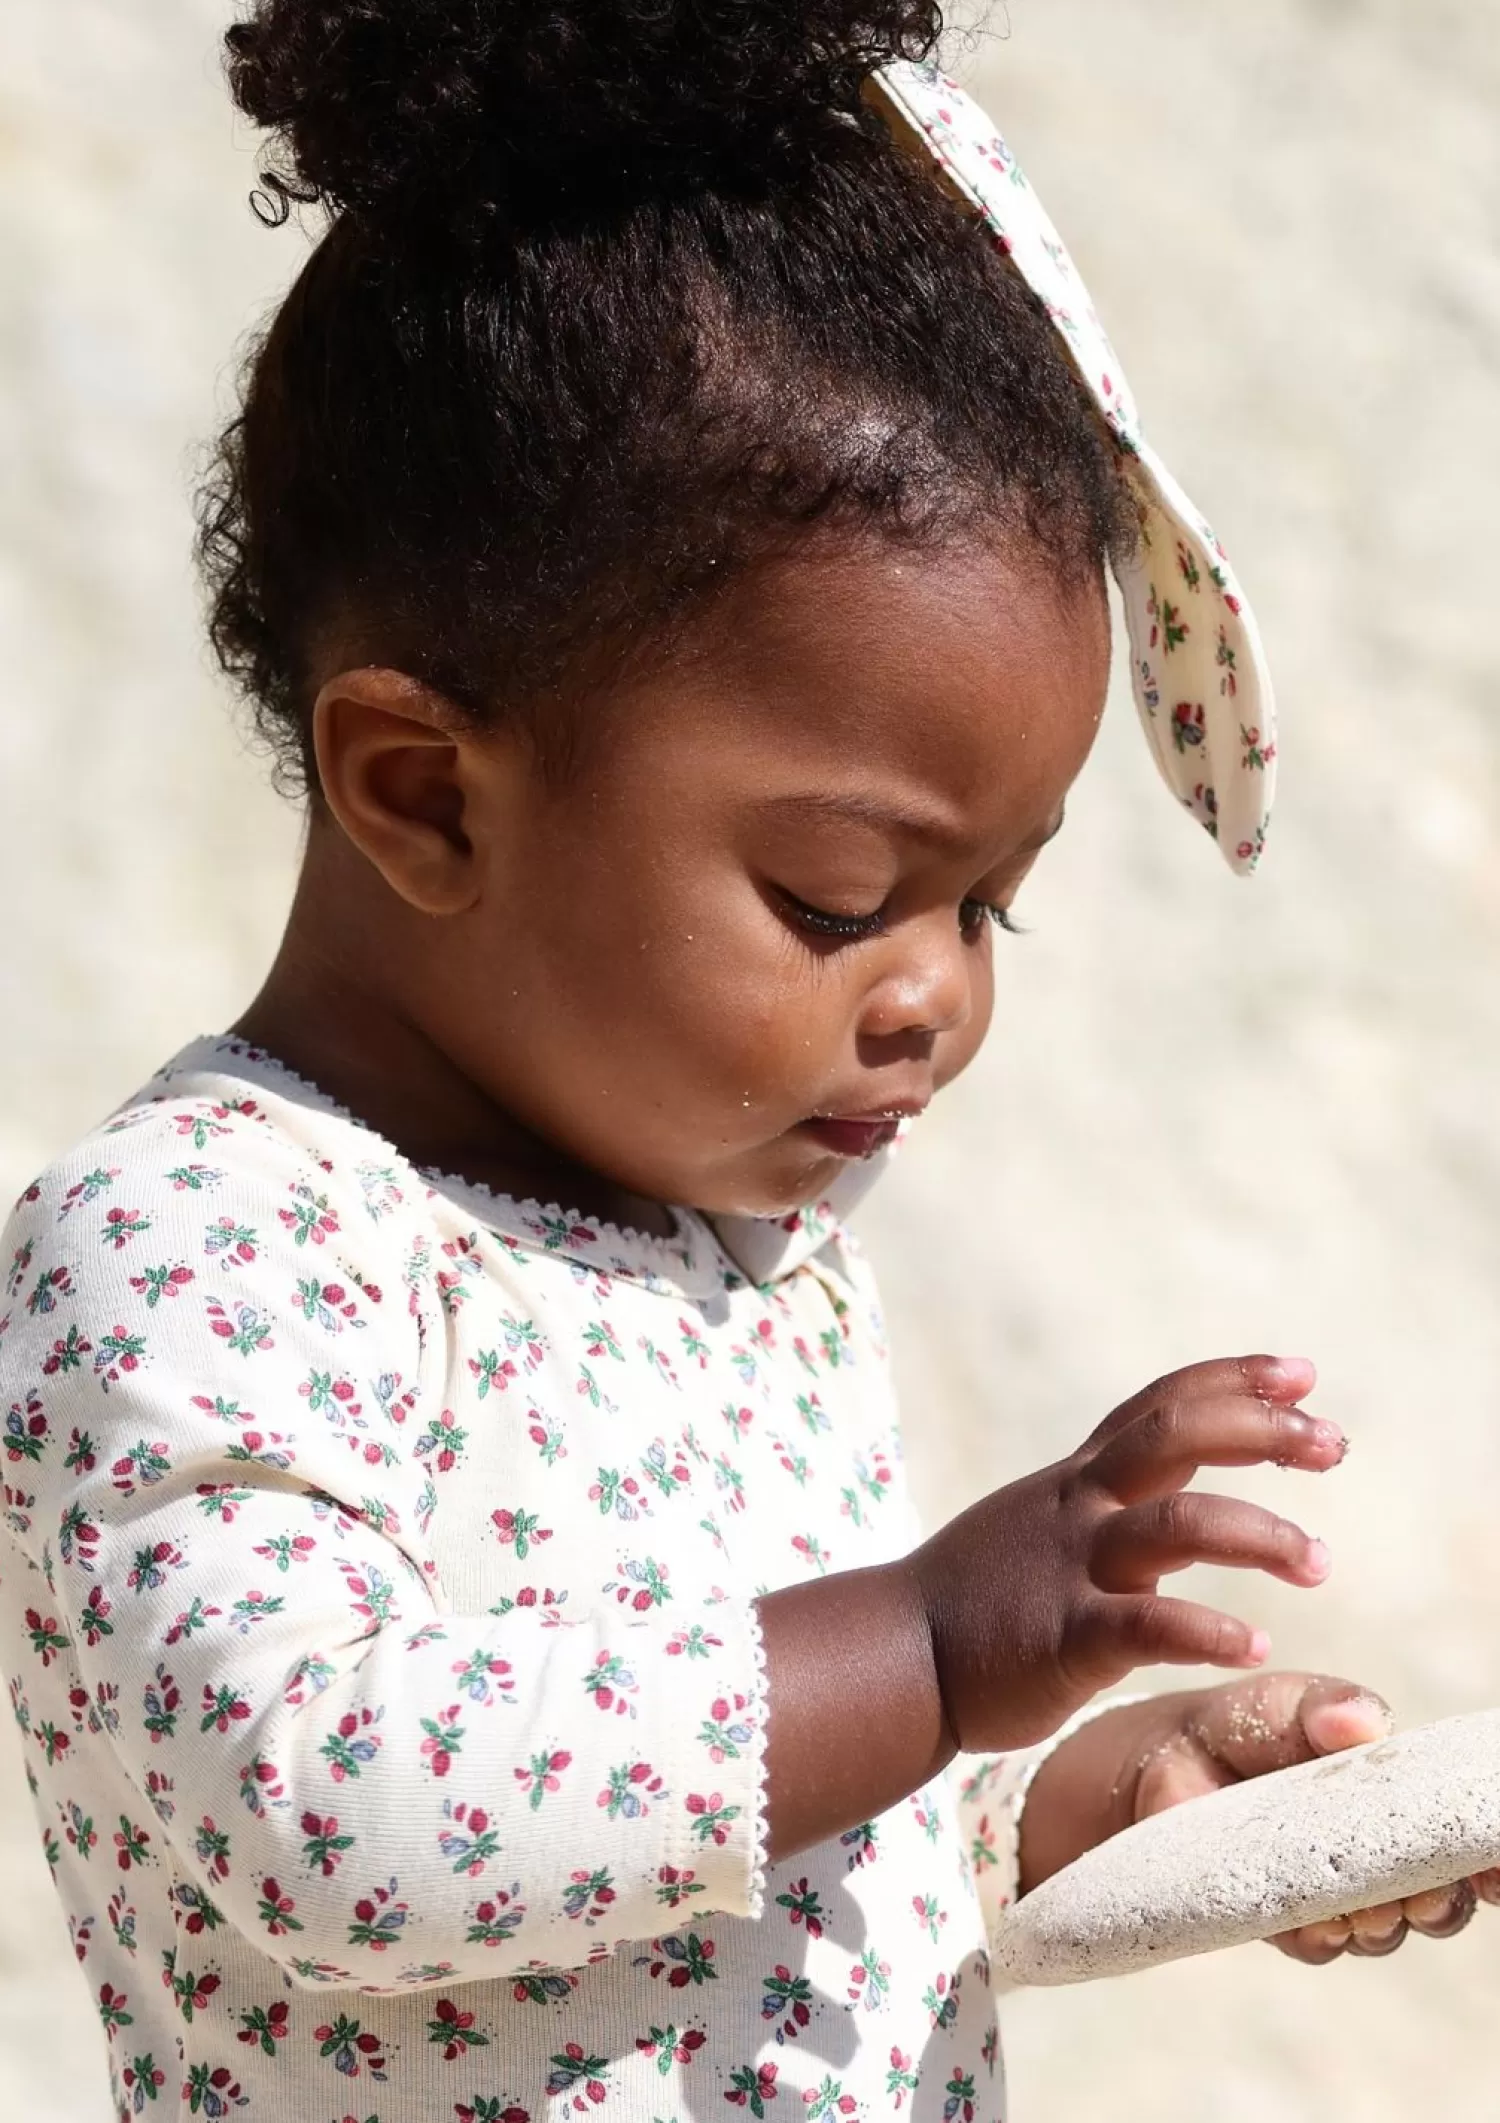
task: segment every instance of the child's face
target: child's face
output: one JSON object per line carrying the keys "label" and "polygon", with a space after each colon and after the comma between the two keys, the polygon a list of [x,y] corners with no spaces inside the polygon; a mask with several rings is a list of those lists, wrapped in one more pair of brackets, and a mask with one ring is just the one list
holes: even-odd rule
{"label": "child's face", "polygon": [[920,556],[875,548],[835,560],[784,566],[727,596],[666,666],[621,687],[598,712],[580,764],[561,784],[545,782],[512,736],[463,742],[459,764],[469,903],[428,928],[431,947],[404,1000],[425,1033],[506,1115],[568,1157],[632,1193],[721,1212],[778,1214],[820,1195],[846,1165],[894,1132],[879,1117],[915,1114],[969,1063],[989,1026],[997,936],[986,906],[1006,907],[1061,819],[1064,799],[1094,740],[1108,679],[1108,616],[1101,587],[1060,602],[1048,579],[990,550]]}

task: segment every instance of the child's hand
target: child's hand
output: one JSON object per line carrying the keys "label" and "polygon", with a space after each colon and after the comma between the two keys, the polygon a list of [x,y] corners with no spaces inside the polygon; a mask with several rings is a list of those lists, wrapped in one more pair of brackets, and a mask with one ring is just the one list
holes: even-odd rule
{"label": "child's hand", "polygon": [[1141,1665],[1160,1662],[1250,1667],[1265,1660],[1265,1634],[1215,1609],[1159,1595],[1158,1579],[1200,1561],[1263,1569],[1289,1583],[1314,1587],[1328,1574],[1327,1552],[1297,1527],[1260,1507],[1218,1496],[1183,1493],[1200,1466],[1242,1466],[1267,1461],[1322,1472],[1340,1461],[1347,1442],[1336,1426],[1303,1414],[1295,1405],[1315,1381],[1314,1367],[1305,1361],[1250,1357],[1202,1364],[1168,1376],[1116,1410],[1071,1458],[993,1493],[926,1543],[910,1561],[924,1606],[950,1740],[962,1752],[1005,1751],[1043,1739],[1088,1699]]}
{"label": "child's hand", "polygon": [[[1390,1711],[1381,1699],[1344,1681],[1298,1674],[1279,1674],[1163,1700],[1156,1734],[1139,1758],[1131,1817],[1137,1820],[1231,1783],[1385,1737],[1393,1727]],[[1397,1949],[1410,1930],[1434,1938],[1452,1937],[1466,1926],[1476,1909],[1477,1889],[1490,1898],[1491,1873],[1476,1882],[1466,1881],[1338,1919],[1305,1926],[1272,1941],[1286,1954],[1312,1965],[1322,1965],[1346,1953],[1379,1958]]]}

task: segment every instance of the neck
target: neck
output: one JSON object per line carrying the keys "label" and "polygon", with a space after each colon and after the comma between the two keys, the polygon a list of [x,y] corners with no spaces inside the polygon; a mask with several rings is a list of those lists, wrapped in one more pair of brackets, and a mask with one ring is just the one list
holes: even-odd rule
{"label": "neck", "polygon": [[282,944],[260,993],[231,1028],[236,1035],[265,1050],[394,1144],[418,1168],[447,1172],[516,1198],[558,1203],[585,1216],[667,1237],[675,1227],[664,1205],[632,1194],[528,1130],[471,1078],[424,1028],[421,1013],[404,994],[399,968],[410,952],[392,951],[389,934],[372,937],[367,923],[347,912],[347,904],[310,850]]}

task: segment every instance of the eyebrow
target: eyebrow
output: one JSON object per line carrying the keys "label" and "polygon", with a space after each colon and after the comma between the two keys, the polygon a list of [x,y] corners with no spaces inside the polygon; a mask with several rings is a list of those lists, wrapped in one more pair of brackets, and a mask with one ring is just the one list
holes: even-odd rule
{"label": "eyebrow", "polygon": [[[901,831],[915,838],[942,846],[957,845],[963,838],[940,813],[926,807],[853,792],[844,793],[811,791],[770,800],[767,809],[790,810]],[[1065,814],[1061,809],[1047,828],[1016,851],[1022,855],[1037,852],[1057,836],[1064,824]]]}

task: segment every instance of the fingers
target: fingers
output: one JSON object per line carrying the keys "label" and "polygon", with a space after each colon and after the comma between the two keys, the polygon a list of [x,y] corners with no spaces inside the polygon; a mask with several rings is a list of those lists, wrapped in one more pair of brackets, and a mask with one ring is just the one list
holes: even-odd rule
{"label": "fingers", "polygon": [[1206,1606],[1145,1592],[1100,1600],[1077,1631],[1080,1668],[1106,1677],[1093,1686],[1107,1685],[1136,1667],[1149,1664],[1207,1664],[1227,1668],[1252,1669],[1263,1665],[1271,1647],[1266,1632]]}
{"label": "fingers", "polygon": [[1308,1965],[1325,1965],[1345,1953],[1360,1958],[1382,1958],[1397,1950],[1411,1932],[1433,1939],[1449,1939],[1462,1932],[1473,1918],[1479,1898],[1474,1881],[1465,1881],[1396,1903],[1390,1903],[1281,1934],[1270,1942],[1284,1953]]}
{"label": "fingers", "polygon": [[1477,1909],[1477,1897],[1472,1881],[1465,1880],[1451,1886],[1407,1899],[1404,1905],[1405,1916],[1412,1930],[1428,1938],[1439,1939],[1451,1938],[1466,1928]]}
{"label": "fingers", "polygon": [[1202,1699],[1193,1723],[1193,1738],[1212,1758],[1238,1777],[1252,1777],[1388,1736],[1394,1721],[1382,1698],[1339,1679],[1290,1672],[1211,1690]]}
{"label": "fingers", "polygon": [[1124,1593],[1150,1590],[1160,1577],[1201,1562],[1262,1570],[1290,1584],[1311,1587],[1322,1583],[1331,1567],[1327,1549],[1292,1523],[1260,1507],[1220,1496],[1175,1492],[1154,1501],[1113,1512],[1102,1521],[1094,1537],[1090,1574],[1101,1591]]}
{"label": "fingers", "polygon": [[1269,1461],[1318,1473],[1339,1464],[1347,1443],[1337,1426],[1277,1402],[1253,1397],[1243,1389],[1237,1393],[1187,1399],[1169,1393],[1156,1400],[1091,1451],[1087,1463],[1089,1477],[1119,1503],[1132,1505],[1184,1488],[1201,1466],[1244,1466]]}
{"label": "fingers", "polygon": [[1165,1375],[1119,1406],[1093,1433],[1090,1444],[1100,1443],[1138,1420],[1164,1401],[1179,1402],[1244,1395],[1257,1399],[1293,1405],[1312,1391],[1316,1378],[1316,1367],[1306,1359],[1254,1355],[1236,1358],[1210,1360]]}

